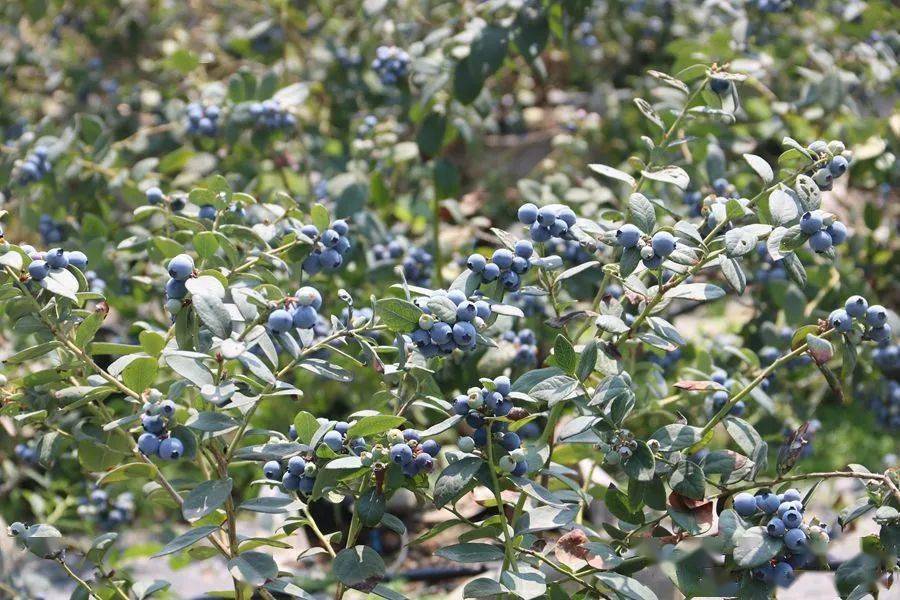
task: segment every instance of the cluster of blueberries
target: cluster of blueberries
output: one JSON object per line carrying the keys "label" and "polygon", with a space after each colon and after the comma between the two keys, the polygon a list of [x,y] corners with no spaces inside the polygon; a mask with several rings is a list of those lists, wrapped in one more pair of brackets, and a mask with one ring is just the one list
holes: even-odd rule
{"label": "cluster of blueberries", "polygon": [[386,446],[378,443],[369,450],[365,450],[360,454],[363,466],[382,466],[389,462],[400,466],[402,473],[408,477],[414,477],[421,473],[429,473],[433,471],[436,459],[441,448],[440,444],[433,440],[422,440],[420,432],[413,429],[400,430],[394,428],[386,433]]}
{"label": "cluster of blueberries", "polygon": [[316,289],[310,286],[304,286],[298,290],[294,296],[286,299],[284,308],[277,309],[271,312],[267,322],[269,329],[275,333],[285,333],[292,328],[305,329],[312,329],[319,323],[319,316],[318,312],[322,304],[322,296]]}
{"label": "cluster of blueberries", "polygon": [[521,309],[526,317],[545,316],[547,313],[547,307],[546,298],[541,295],[522,292],[518,291],[511,294],[508,298],[508,303]]}
{"label": "cluster of blueberries", "polygon": [[753,280],[764,285],[770,282],[777,281],[784,281],[788,278],[782,259],[775,260],[771,259],[767,248],[764,242],[757,243],[757,254],[761,260],[760,266],[756,270],[753,275]]}
{"label": "cluster of blueberries", "polygon": [[64,238],[64,224],[56,221],[48,215],[42,214],[39,219],[38,230],[45,244],[51,244],[60,243]]}
{"label": "cluster of blueberries", "polygon": [[809,237],[808,241],[811,249],[817,253],[827,252],[833,245],[840,245],[847,239],[848,233],[845,225],[822,211],[817,210],[805,213],[801,216],[799,224],[801,231]]}
{"label": "cluster of blueberries", "polygon": [[42,147],[36,147],[33,152],[29,153],[18,167],[18,180],[20,184],[25,185],[39,180],[52,170],[52,165],[48,158],[48,152],[46,148]]}
{"label": "cluster of blueberries", "polygon": [[474,430],[473,435],[460,437],[457,444],[461,452],[472,453],[477,447],[482,448],[490,442],[497,442],[506,453],[498,459],[498,465],[503,471],[515,476],[523,476],[528,470],[525,453],[519,433],[509,430],[507,422],[493,420],[494,417],[504,417],[510,414],[514,407],[512,400],[509,396],[511,389],[510,378],[500,375],[480,388],[476,387],[470,388],[466,394],[461,394],[455,398],[452,407],[454,414],[465,417],[466,424]]}
{"label": "cluster of blueberries", "polygon": [[83,272],[90,291],[92,292],[101,294],[105,292],[107,284],[105,280],[100,277],[94,270],[90,270]]}
{"label": "cluster of blueberries", "polygon": [[634,451],[637,447],[637,442],[632,432],[627,429],[619,429],[614,432],[609,445],[605,448],[604,461],[608,464],[614,466],[619,464],[623,461],[627,460],[633,455]]}
{"label": "cluster of blueberries", "polygon": [[263,102],[253,102],[249,108],[249,112],[251,116],[255,121],[256,126],[268,129],[291,129],[295,127],[297,123],[295,116],[281,107],[278,103],[273,100],[267,100]]}
{"label": "cluster of blueberries", "polygon": [[803,523],[804,509],[800,492],[795,489],[789,489],[780,495],[768,491],[758,492],[755,496],[745,492],[737,494],[734,498],[734,509],[741,517],[767,520],[765,527],[768,535],[783,540],[786,551],[767,564],[757,568],[752,571],[754,577],[768,584],[787,588],[794,580],[794,569],[802,567],[809,562],[811,555],[823,555],[826,551],[830,539],[825,525]]}
{"label": "cluster of blueberries", "polygon": [[183,456],[185,448],[181,440],[169,434],[167,426],[169,421],[175,414],[176,406],[171,400],[165,400],[156,405],[151,404],[146,406],[141,421],[144,432],[138,437],[138,449],[146,456],[157,456],[164,460],[177,460]]}
{"label": "cluster of blueberries", "polygon": [[615,232],[616,241],[623,247],[627,249],[639,247],[643,264],[649,269],[659,268],[662,264],[663,260],[675,251],[677,242],[675,236],[667,231],[659,231],[653,234],[649,244],[640,245],[643,240],[641,230],[633,224],[625,224]]}
{"label": "cluster of blueberries", "polygon": [[[716,390],[711,397],[711,414],[716,414],[729,402],[729,392],[725,390]],[[710,378],[713,382],[717,383],[729,389],[734,385],[734,381],[728,377],[726,372],[721,369],[717,369],[712,374]],[[730,410],[728,414],[740,417],[746,412],[746,406],[743,400],[739,400]]]}
{"label": "cluster of blueberries", "polygon": [[94,521],[101,527],[105,529],[113,529],[129,522],[134,518],[135,504],[133,493],[127,492],[121,493],[112,499],[104,489],[96,488],[87,497],[79,498],[79,505],[76,510],[80,518]]}
{"label": "cluster of blueberries", "polygon": [[320,233],[315,225],[303,225],[299,231],[315,241],[313,250],[302,263],[302,268],[308,275],[313,276],[321,271],[328,272],[333,272],[342,266],[345,257],[352,247],[348,236],[349,226],[345,220],[334,220],[328,229]]}
{"label": "cluster of blueberries", "polygon": [[[422,297],[416,298],[415,303],[423,312],[416,328],[409,337],[425,358],[429,358],[443,354],[449,356],[455,349],[472,350],[476,347],[477,331],[484,328],[492,313],[490,304],[484,300],[473,301],[466,298],[465,293],[459,290],[435,290],[428,298]],[[428,305],[428,300],[437,298],[447,298],[456,308],[455,316],[444,312],[440,317],[434,314]]]}
{"label": "cluster of blueberries", "polygon": [[559,205],[549,205],[539,208],[533,202],[521,205],[517,212],[517,218],[521,223],[530,227],[530,234],[533,241],[540,243],[547,242],[553,238],[571,239],[570,229],[576,224],[577,216],[570,208]]}
{"label": "cluster of blueberries", "polygon": [[537,364],[538,358],[538,352],[536,336],[532,330],[526,328],[517,332],[512,330],[505,331],[502,335],[501,339],[514,345],[516,352],[512,362],[517,366],[526,367]]}
{"label": "cluster of blueberries", "polygon": [[834,180],[842,176],[847,172],[852,154],[846,150],[844,144],[837,140],[826,142],[822,140],[816,140],[806,148],[812,154],[820,159],[830,157],[828,163],[813,173],[812,178],[821,191],[827,191],[832,189]]}
{"label": "cluster of blueberries", "polygon": [[688,210],[688,216],[695,217],[701,216],[701,214],[703,203],[703,195],[701,191],[697,190],[686,190],[682,197],[683,204],[687,206]]}
{"label": "cluster of blueberries", "polygon": [[838,333],[847,333],[851,331],[854,318],[860,320],[866,327],[866,338],[880,343],[888,342],[891,338],[892,334],[891,326],[887,322],[887,311],[882,305],[875,305],[869,306],[867,301],[863,296],[855,295],[846,300],[844,308],[833,310],[828,318],[828,322]]}
{"label": "cluster of blueberries", "polygon": [[477,253],[470,255],[466,263],[467,268],[481,277],[481,283],[487,283],[499,280],[505,289],[509,291],[517,291],[521,285],[521,276],[531,268],[531,258],[534,253],[533,244],[528,240],[520,240],[516,242],[514,252],[504,248],[496,249],[489,260],[482,255]]}
{"label": "cluster of blueberries", "polygon": [[194,273],[194,262],[191,256],[186,254],[179,254],[171,259],[167,266],[167,270],[170,277],[166,284],[165,289],[167,300],[167,306],[173,314],[180,308],[182,299],[187,295],[188,291],[186,286],[186,282]]}
{"label": "cluster of blueberries", "polygon": [[900,375],[900,345],[896,344],[885,343],[873,350],[873,362],[882,372],[887,385],[880,385],[869,395],[869,406],[879,423],[887,429],[900,429],[900,383],[897,382]]}
{"label": "cluster of blueberries", "polygon": [[222,110],[216,105],[205,105],[198,103],[190,103],[186,109],[187,122],[186,127],[187,134],[199,134],[203,136],[213,137],[217,135],[219,119]]}
{"label": "cluster of blueberries", "polygon": [[433,256],[423,248],[409,244],[404,238],[394,238],[386,244],[378,243],[372,247],[373,258],[377,262],[389,262],[401,259],[404,277],[409,284],[427,288],[430,284],[431,272],[434,266]]}
{"label": "cluster of blueberries", "polygon": [[391,86],[395,85],[407,76],[411,60],[409,54],[404,50],[395,46],[386,46],[382,45],[377,48],[375,58],[371,65],[372,68],[378,76],[382,84],[386,86]]}
{"label": "cluster of blueberries", "polygon": [[38,453],[35,448],[28,444],[24,443],[19,443],[14,448],[15,456],[25,463],[33,465],[37,465],[39,461]]}
{"label": "cluster of blueberries", "polygon": [[88,262],[86,255],[80,251],[65,251],[60,248],[54,248],[44,252],[39,252],[29,245],[22,245],[22,249],[32,260],[28,267],[28,273],[34,281],[40,281],[44,279],[50,274],[52,269],[65,269],[70,265],[84,271]]}
{"label": "cluster of blueberries", "polygon": [[[310,494],[313,489],[317,472],[317,467],[312,456],[302,456],[298,455],[290,458],[284,463],[274,460],[266,462],[263,467],[264,476],[271,481],[280,481],[284,488],[289,491],[298,491],[305,494]],[[292,437],[296,438],[295,432]]]}

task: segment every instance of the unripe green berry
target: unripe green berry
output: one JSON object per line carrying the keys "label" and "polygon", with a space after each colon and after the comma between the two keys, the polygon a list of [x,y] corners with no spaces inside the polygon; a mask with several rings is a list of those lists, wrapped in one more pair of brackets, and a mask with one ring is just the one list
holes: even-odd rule
{"label": "unripe green berry", "polygon": [[457,445],[462,452],[469,453],[475,450],[475,444],[474,439],[468,436],[460,437]]}
{"label": "unripe green berry", "polygon": [[513,458],[517,463],[522,461],[526,459],[526,454],[524,450],[520,448],[517,448],[509,453],[509,456]]}
{"label": "unripe green berry", "polygon": [[419,327],[422,329],[427,331],[431,329],[435,322],[434,316],[427,314],[422,314],[419,319]]}
{"label": "unripe green berry", "polygon": [[314,477],[317,472],[317,468],[315,464],[311,462],[307,462],[304,470],[304,474],[309,477]]}
{"label": "unripe green berry", "polygon": [[404,438],[402,432],[398,429],[392,429],[388,431],[387,436],[388,443],[392,445],[395,444],[404,442]]}
{"label": "unripe green berry", "polygon": [[510,456],[509,455],[499,458],[498,465],[501,470],[508,473],[513,471],[516,465],[516,461]]}
{"label": "unripe green berry", "polygon": [[844,152],[845,148],[844,143],[838,140],[833,140],[828,143],[827,149],[830,154],[834,155],[838,155]]}
{"label": "unripe green berry", "polygon": [[612,450],[607,452],[605,456],[605,463],[612,465],[617,465],[621,462],[621,458],[617,451]]}

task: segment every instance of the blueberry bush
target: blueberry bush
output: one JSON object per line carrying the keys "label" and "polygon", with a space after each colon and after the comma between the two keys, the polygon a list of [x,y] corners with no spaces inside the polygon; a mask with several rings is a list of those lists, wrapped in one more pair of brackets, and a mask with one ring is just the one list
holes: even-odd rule
{"label": "blueberry bush", "polygon": [[[24,557],[67,578],[72,599],[183,598],[180,580],[204,565],[225,574],[229,589],[206,588],[207,598],[454,597],[651,599],[663,596],[773,598],[809,572],[831,572],[835,597],[884,598],[900,568],[900,471],[897,464],[900,401],[897,300],[897,184],[899,10],[889,1],[767,0],[700,4],[676,0],[547,0],[180,3],[32,0],[1,5],[3,90],[0,105],[0,514],[15,551],[0,553],[0,597],[37,597],[13,562]],[[830,554],[831,540],[860,527],[865,531],[851,556]]]}

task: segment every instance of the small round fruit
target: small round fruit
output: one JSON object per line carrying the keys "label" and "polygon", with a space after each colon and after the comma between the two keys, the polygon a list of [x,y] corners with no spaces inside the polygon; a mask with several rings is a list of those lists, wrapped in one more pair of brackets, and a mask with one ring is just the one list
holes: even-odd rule
{"label": "small round fruit", "polygon": [[514,476],[524,476],[527,472],[528,468],[527,461],[524,460],[517,462],[510,474]]}
{"label": "small round fruit", "polygon": [[389,455],[390,456],[390,460],[396,464],[405,465],[409,463],[413,460],[413,453],[408,444],[402,443],[396,443],[391,447]]}
{"label": "small round fruit", "polygon": [[272,460],[265,463],[263,468],[263,472],[266,478],[272,480],[280,480],[282,476],[281,467],[278,461]]}
{"label": "small round fruit", "polygon": [[790,488],[783,493],[783,497],[784,501],[794,501],[794,502],[802,500],[802,496],[799,490],[794,488]]}
{"label": "small round fruit", "polygon": [[55,249],[48,250],[45,255],[45,259],[48,265],[52,268],[63,268],[67,267],[69,263],[65,251],[60,248],[53,248]]}
{"label": "small round fruit", "polygon": [[839,155],[833,158],[828,164],[828,168],[834,178],[840,177],[846,173],[849,165],[847,159]]}
{"label": "small round fruit", "polygon": [[501,470],[507,473],[511,473],[514,469],[517,464],[513,458],[507,455],[500,458],[498,462],[498,465]]}
{"label": "small round fruit", "polygon": [[675,250],[676,244],[676,239],[672,234],[666,231],[660,231],[653,235],[651,242],[651,245],[656,255],[664,257],[668,256]]}
{"label": "small round fruit", "polygon": [[710,81],[710,89],[718,95],[723,95],[730,89],[731,83],[729,80],[722,77],[712,77]]}
{"label": "small round fruit", "polygon": [[838,245],[842,244],[848,238],[848,232],[846,226],[837,220],[827,227],[825,231],[831,236],[833,244]]}
{"label": "small round fruit", "polygon": [[215,206],[207,204],[200,207],[199,212],[199,217],[202,219],[215,220],[217,213]]}
{"label": "small round fruit", "polygon": [[836,309],[829,314],[828,322],[834,329],[840,333],[845,333],[850,331],[852,327],[852,319],[845,309]]}
{"label": "small round fruit", "polygon": [[801,551],[807,546],[807,537],[803,530],[796,527],[795,529],[791,529],[784,534],[784,541],[789,550],[796,552]]}
{"label": "small round fruit", "polygon": [[436,457],[440,451],[441,448],[439,443],[434,440],[429,439],[422,442],[420,445],[421,450],[432,457]]}
{"label": "small round fruit", "polygon": [[539,210],[537,206],[531,203],[526,203],[519,208],[517,215],[519,221],[524,224],[530,225],[536,221]]}
{"label": "small round fruit", "polygon": [[815,172],[812,178],[821,191],[827,191],[831,190],[833,186],[833,176],[831,172],[828,168],[821,168]]}
{"label": "small round fruit", "polygon": [[521,446],[521,438],[517,433],[513,432],[505,432],[501,440],[501,446],[509,452],[519,449]]}
{"label": "small round fruit", "polygon": [[745,492],[737,494],[734,498],[734,508],[737,513],[743,517],[747,517],[753,514],[757,511],[757,507],[756,498],[752,495]]}
{"label": "small round fruit", "polygon": [[166,400],[161,402],[159,406],[159,410],[161,414],[168,418],[174,416],[176,409],[175,403],[171,400]]}
{"label": "small round fruit", "polygon": [[468,269],[476,273],[482,273],[487,265],[487,259],[482,255],[476,253],[469,256],[466,265]]}
{"label": "small round fruit", "polygon": [[151,187],[146,190],[145,194],[148,204],[154,205],[162,203],[164,196],[162,190],[158,187]]}
{"label": "small round fruit", "polygon": [[290,458],[288,462],[287,469],[290,473],[298,477],[304,475],[307,463],[303,457],[299,456],[295,456]]}
{"label": "small round fruit", "polygon": [[863,318],[866,314],[868,307],[868,303],[866,299],[859,295],[854,295],[847,299],[845,303],[844,310],[852,317],[858,319]]}
{"label": "small round fruit", "polygon": [[311,306],[297,306],[292,316],[292,322],[295,327],[302,329],[311,329],[315,326],[318,319],[318,315],[315,309]]}
{"label": "small round fruit", "polygon": [[776,495],[769,492],[763,492],[755,496],[758,508],[763,512],[767,514],[771,514],[776,513],[780,505],[780,501]]}
{"label": "small round fruit", "polygon": [[160,444],[160,440],[154,433],[145,432],[138,437],[138,447],[141,453],[147,456],[157,455]]}
{"label": "small round fruit", "polygon": [[43,260],[34,260],[29,265],[28,270],[30,277],[36,281],[40,281],[46,278],[50,270],[50,266]]}
{"label": "small round fruit", "polygon": [[826,251],[832,247],[832,237],[825,231],[819,230],[810,237],[809,242],[811,249],[817,253],[821,253]]}
{"label": "small round fruit", "polygon": [[801,217],[799,225],[802,232],[808,235],[811,235],[821,230],[823,225],[823,220],[820,214],[812,212],[806,212]]}
{"label": "small round fruit", "polygon": [[781,518],[785,525],[789,529],[794,529],[799,527],[802,523],[802,514],[797,510],[792,508],[784,512]]}
{"label": "small round fruit", "polygon": [[555,224],[557,218],[555,210],[550,207],[546,206],[539,209],[537,217],[537,222],[541,225],[545,227],[550,227]]}
{"label": "small round fruit", "polygon": [[866,324],[873,327],[879,327],[885,325],[887,321],[887,311],[882,305],[873,305],[867,308],[865,315]]}
{"label": "small round fruit", "polygon": [[534,251],[532,242],[528,240],[518,240],[515,245],[515,252],[516,256],[526,259],[530,259]]}
{"label": "small round fruit", "polygon": [[284,333],[291,329],[293,322],[293,317],[286,309],[276,309],[269,315],[268,324],[269,329],[276,333]]}
{"label": "small round fruit", "polygon": [[773,537],[783,537],[787,529],[782,519],[778,517],[773,517],[769,522],[766,527],[767,534]]}
{"label": "small round fruit", "polygon": [[632,248],[636,246],[640,238],[641,234],[640,230],[635,225],[629,224],[625,224],[617,230],[615,235],[618,243],[625,248]]}
{"label": "small round fruit", "polygon": [[475,442],[472,437],[464,436],[458,439],[457,445],[460,451],[467,453],[474,451],[475,447]]}
{"label": "small round fruit", "polygon": [[335,452],[339,452],[343,445],[343,436],[338,431],[332,430],[324,435],[322,439],[323,443]]}
{"label": "small round fruit", "polygon": [[83,271],[85,270],[88,264],[88,258],[83,252],[79,251],[71,251],[66,253],[66,255],[69,264]]}
{"label": "small round fruit", "polygon": [[790,586],[793,582],[795,578],[792,566],[785,562],[780,562],[775,565],[774,570],[773,581],[777,586],[785,588]]}
{"label": "small round fruit", "polygon": [[300,490],[301,484],[301,478],[289,472],[285,472],[281,480],[283,485],[286,490],[291,491],[296,491]]}
{"label": "small round fruit", "polygon": [[184,447],[182,442],[178,438],[170,437],[161,442],[158,449],[158,454],[161,459],[166,460],[175,460],[180,458],[184,452]]}
{"label": "small round fruit", "polygon": [[303,286],[294,294],[298,304],[302,306],[310,306],[317,311],[322,305],[322,297],[319,291],[310,286]]}
{"label": "small round fruit", "polygon": [[167,267],[169,275],[174,279],[184,281],[191,275],[194,269],[194,261],[188,254],[180,254],[170,260]]}

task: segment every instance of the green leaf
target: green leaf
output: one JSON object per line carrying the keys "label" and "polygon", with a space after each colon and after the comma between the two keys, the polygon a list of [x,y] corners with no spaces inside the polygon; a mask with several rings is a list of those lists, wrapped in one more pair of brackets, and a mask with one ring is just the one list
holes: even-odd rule
{"label": "green leaf", "polygon": [[635,193],[630,196],[628,207],[631,215],[631,219],[634,223],[643,233],[648,234],[653,233],[656,221],[654,205],[643,194]]}
{"label": "green leaf", "polygon": [[383,433],[398,427],[407,421],[403,416],[383,415],[371,415],[363,417],[353,424],[347,432],[348,438],[367,437]]}
{"label": "green leaf", "polygon": [[701,500],[705,498],[705,482],[703,470],[700,466],[690,460],[683,460],[677,464],[670,477],[669,482],[673,490],[686,497]]}
{"label": "green leaf", "polygon": [[747,529],[739,538],[733,554],[736,563],[743,568],[752,568],[764,564],[776,556],[783,546],[782,539],[768,535],[764,527],[758,526]]}
{"label": "green leaf", "polygon": [[68,269],[53,268],[44,279],[39,282],[40,286],[57,295],[65,297],[73,301],[77,301],[76,293],[79,291],[79,284],[77,278]]}
{"label": "green leaf", "polygon": [[593,372],[596,367],[598,348],[597,341],[592,339],[582,350],[577,367],[576,374],[579,380],[583,382],[587,380]]}
{"label": "green leaf", "polygon": [[443,144],[447,125],[447,116],[438,112],[431,112],[426,117],[422,123],[416,139],[419,150],[424,157],[429,158],[438,154]]}
{"label": "green leaf", "polygon": [[321,204],[316,203],[311,210],[311,217],[313,225],[315,225],[321,234],[330,227],[331,221],[329,213],[327,208]]}
{"label": "green leaf", "polygon": [[126,386],[136,391],[141,392],[151,387],[155,381],[158,367],[156,358],[152,357],[138,357],[129,363],[124,369],[122,373],[122,379]]}
{"label": "green leaf", "polygon": [[653,479],[655,470],[655,459],[653,454],[648,445],[642,441],[638,441],[633,453],[626,461],[624,465],[624,470],[628,477],[640,481],[649,481]]}
{"label": "green leaf", "polygon": [[374,487],[369,489],[361,495],[357,502],[357,512],[363,524],[368,527],[375,527],[380,523],[385,513],[385,496]]}
{"label": "green leaf", "polygon": [[480,543],[474,543],[468,542],[442,547],[435,551],[436,555],[454,562],[465,563],[480,563],[501,560],[504,556],[502,548],[495,545]]}
{"label": "green leaf", "polygon": [[680,424],[671,424],[661,428],[654,433],[651,438],[660,443],[660,450],[667,452],[671,452],[688,448],[701,440],[701,429],[696,427]]}
{"label": "green leaf", "polygon": [[216,296],[204,294],[198,295],[192,295],[192,306],[202,322],[208,327],[213,334],[223,339],[227,338],[231,335],[232,327],[231,317],[229,312],[220,298]]}
{"label": "green leaf", "polygon": [[230,416],[222,412],[202,411],[189,417],[185,424],[189,428],[206,433],[216,433],[236,428],[241,424]]}
{"label": "green leaf", "polygon": [[554,356],[558,365],[566,371],[573,374],[578,364],[578,357],[572,345],[564,335],[558,333],[554,346]]}
{"label": "green leaf", "polygon": [[297,433],[297,441],[304,444],[309,444],[312,438],[319,426],[315,416],[310,413],[305,411],[300,411],[295,417],[293,423]]}
{"label": "green leaf", "polygon": [[60,342],[55,340],[32,346],[13,355],[3,361],[4,362],[11,365],[23,363],[40,357],[61,346]]}
{"label": "green leaf", "polygon": [[346,586],[360,591],[367,592],[371,591],[385,577],[385,565],[380,555],[368,546],[359,545],[352,548],[347,548],[338,553],[332,564],[332,572],[337,579]]}
{"label": "green leaf", "polygon": [[145,463],[129,463],[116,468],[102,476],[98,483],[102,485],[124,481],[132,481],[143,479],[151,480],[155,478],[158,472],[156,465]]}
{"label": "green leaf", "polygon": [[657,596],[648,588],[636,580],[615,572],[600,572],[595,575],[598,582],[607,588],[615,592],[618,598],[623,598],[629,600],[657,600]]}
{"label": "green leaf", "polygon": [[249,551],[240,554],[228,562],[228,570],[232,577],[255,587],[259,587],[265,584],[268,580],[276,578],[278,574],[278,567],[274,560],[269,554],[255,551]]}
{"label": "green leaf", "polygon": [[188,493],[184,498],[182,513],[185,519],[192,523],[211,513],[224,504],[231,493],[233,483],[231,477],[223,480],[211,480],[202,482]]}
{"label": "green leaf", "polygon": [[451,464],[442,471],[435,483],[433,496],[435,505],[439,508],[455,501],[475,485],[474,476],[483,465],[483,461],[477,457],[467,456]]}
{"label": "green leaf", "polygon": [[217,236],[214,232],[208,231],[203,231],[194,235],[193,242],[194,248],[200,257],[206,259],[214,256],[219,247]]}
{"label": "green leaf", "polygon": [[381,321],[392,330],[398,332],[409,332],[418,326],[419,318],[423,314],[422,310],[410,302],[395,298],[387,298],[376,301],[376,313]]}

